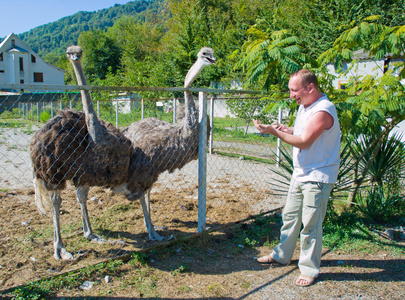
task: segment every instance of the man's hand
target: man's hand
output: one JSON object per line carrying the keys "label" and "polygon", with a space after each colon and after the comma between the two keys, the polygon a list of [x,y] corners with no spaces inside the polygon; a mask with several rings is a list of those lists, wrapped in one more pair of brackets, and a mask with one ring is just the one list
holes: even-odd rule
{"label": "man's hand", "polygon": [[273,125],[268,125],[260,124],[258,120],[253,120],[253,123],[260,133],[265,133],[274,135],[278,137],[278,132],[276,131],[280,131],[288,134],[292,134],[293,132],[291,129],[284,125],[277,122],[277,121],[272,124]]}
{"label": "man's hand", "polygon": [[290,128],[284,125],[279,123],[277,121],[271,125],[275,128],[275,129],[289,134],[293,134],[293,130]]}
{"label": "man's hand", "polygon": [[271,125],[268,125],[260,124],[258,120],[253,120],[253,122],[256,128],[260,133],[269,134],[275,135],[276,131],[275,124]]}

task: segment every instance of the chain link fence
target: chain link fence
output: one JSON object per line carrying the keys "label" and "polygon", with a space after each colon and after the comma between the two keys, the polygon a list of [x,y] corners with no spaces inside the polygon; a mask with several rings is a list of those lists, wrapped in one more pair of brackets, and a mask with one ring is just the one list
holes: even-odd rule
{"label": "chain link fence", "polygon": [[[29,148],[30,141],[37,131],[60,110],[71,109],[79,112],[83,108],[79,90],[63,87],[64,92],[35,91],[31,86],[29,93],[4,93],[0,95],[0,188],[1,198],[0,206],[2,229],[0,236],[0,285],[7,287],[25,283],[43,277],[75,269],[113,257],[153,246],[158,242],[150,241],[143,221],[143,214],[139,201],[130,201],[123,196],[101,187],[93,187],[88,194],[88,208],[93,231],[109,242],[102,244],[91,243],[84,238],[80,210],[73,184],[69,184],[62,192],[62,204],[60,214],[61,234],[66,247],[74,254],[75,259],[68,263],[53,259],[53,235],[52,218],[40,215],[36,207],[33,184],[33,171]],[[178,237],[192,234],[205,229],[229,224],[283,206],[284,193],[275,189],[275,184],[284,180],[274,173],[276,159],[277,139],[259,134],[254,127],[233,113],[227,104],[229,100],[251,101],[257,97],[235,94],[228,91],[214,90],[210,93],[202,91],[206,98],[208,117],[211,129],[207,144],[204,180],[201,180],[201,157],[188,163],[182,168],[161,173],[151,189],[151,218],[159,233],[167,237],[171,236]],[[123,130],[133,123],[143,119],[153,117],[171,123],[181,122],[185,103],[181,92],[172,92],[173,97],[167,97],[167,91],[154,91],[155,98],[142,97],[135,91],[123,88],[109,89],[91,90],[94,108],[100,118]],[[203,211],[201,197],[205,198]]]}

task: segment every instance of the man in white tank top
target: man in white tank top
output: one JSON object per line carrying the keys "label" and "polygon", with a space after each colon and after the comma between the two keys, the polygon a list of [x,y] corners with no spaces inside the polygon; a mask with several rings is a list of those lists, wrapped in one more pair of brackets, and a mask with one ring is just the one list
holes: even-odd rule
{"label": "man in white tank top", "polygon": [[280,124],[264,125],[254,120],[255,127],[262,133],[272,134],[287,143],[293,146],[293,158],[294,168],[286,203],[282,213],[283,223],[280,233],[280,244],[274,248],[272,254],[256,259],[261,263],[274,263],[287,264],[291,261],[298,237],[300,236],[300,247],[299,266],[301,274],[295,283],[300,286],[307,286],[312,285],[319,274],[322,250],[322,223],[326,213],[329,196],[337,177],[340,159],[339,153],[340,141],[340,128],[335,106],[327,97],[319,91],[317,78],[314,73],[306,69],[302,69],[291,76],[289,83],[290,96],[300,105],[293,129]]}

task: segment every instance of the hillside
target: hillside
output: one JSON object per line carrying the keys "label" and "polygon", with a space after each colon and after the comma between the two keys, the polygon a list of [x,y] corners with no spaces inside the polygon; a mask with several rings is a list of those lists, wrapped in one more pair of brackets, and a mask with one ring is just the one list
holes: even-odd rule
{"label": "hillside", "polygon": [[116,4],[112,7],[92,12],[86,12],[82,11],[70,16],[65,17],[57,21],[42,25],[24,33],[18,35],[21,39],[37,53],[43,57],[49,54],[53,56],[60,56],[69,45],[76,43],[81,32],[98,29],[107,29],[113,26],[114,22],[123,16],[132,16],[140,21],[146,19],[149,14],[153,14],[159,10],[159,5],[164,1],[160,0],[136,0],[123,5]]}

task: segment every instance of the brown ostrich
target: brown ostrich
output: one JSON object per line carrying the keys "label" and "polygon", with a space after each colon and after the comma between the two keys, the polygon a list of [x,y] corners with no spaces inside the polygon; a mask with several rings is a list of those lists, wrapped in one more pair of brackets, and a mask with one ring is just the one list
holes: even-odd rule
{"label": "brown ostrich", "polygon": [[[130,125],[123,132],[124,136],[130,140],[134,151],[131,157],[129,173],[128,183],[121,192],[125,194],[127,198],[131,200],[140,199],[144,214],[144,220],[149,234],[149,238],[153,240],[161,240],[165,238],[158,234],[153,227],[150,217],[150,203],[149,196],[152,186],[157,180],[159,175],[166,171],[171,172],[181,168],[191,161],[197,159],[198,155],[198,139],[199,133],[198,112],[195,106],[191,91],[185,91],[185,115],[183,119],[174,124],[163,121],[156,118],[149,118],[141,120]],[[189,70],[185,79],[184,87],[189,88],[195,79],[205,66],[215,64],[215,59],[213,49],[204,46],[199,52],[197,56],[197,60]]]}
{"label": "brown ostrich", "polygon": [[[50,119],[33,137],[30,144],[30,148],[34,174],[35,200],[40,212],[45,213],[48,208],[52,208],[54,228],[54,258],[59,259],[72,259],[73,255],[64,248],[60,233],[59,214],[62,200],[60,195],[62,190],[66,187],[66,182],[71,181],[77,189],[77,198],[81,207],[84,236],[88,239],[98,243],[104,240],[94,234],[91,228],[87,210],[87,195],[90,187],[97,186],[112,188],[123,185],[127,182],[128,171],[132,150],[131,143],[123,136],[121,132],[112,125],[97,118],[92,103],[89,91],[82,90],[81,93],[84,112],[76,112],[69,110],[59,111],[55,117]],[[72,46],[67,49],[67,56],[72,62],[79,85],[87,85],[80,62],[82,51],[79,46]]]}

